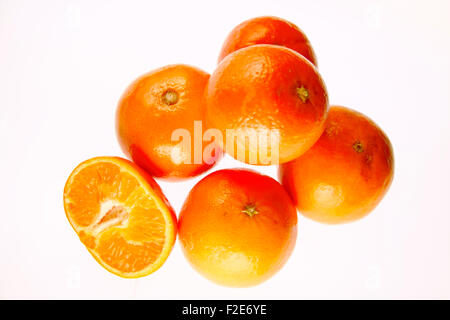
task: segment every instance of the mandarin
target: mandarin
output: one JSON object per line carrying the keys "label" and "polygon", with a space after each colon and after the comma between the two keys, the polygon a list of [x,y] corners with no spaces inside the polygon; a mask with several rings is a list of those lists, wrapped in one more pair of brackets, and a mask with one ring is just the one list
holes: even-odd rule
{"label": "mandarin", "polygon": [[135,278],[145,276],[157,270],[166,260],[174,244],[176,238],[177,224],[174,212],[158,185],[148,174],[128,160],[116,157],[97,157],[85,161],[76,167],[68,178],[64,190],[64,207],[68,220],[82,242],[95,259],[107,270],[119,276],[126,278]]}
{"label": "mandarin", "polygon": [[[213,166],[220,154],[212,152],[204,156],[203,151],[208,144],[202,144],[202,148],[195,150],[194,143],[189,143],[186,148],[180,136],[173,134],[186,132],[190,142],[194,141],[194,120],[199,124],[201,131],[204,118],[204,90],[210,75],[195,67],[184,65],[171,65],[150,72],[140,77],[129,86],[121,98],[117,109],[116,122],[117,134],[121,147],[125,154],[154,177],[173,179],[180,179],[199,175]],[[197,152],[200,156],[196,157]]]}
{"label": "mandarin", "polygon": [[391,144],[385,133],[371,120],[366,116],[356,111],[341,106],[334,106],[330,108],[325,130],[321,137],[313,147],[300,157],[291,162],[281,165],[279,171],[280,179],[295,203],[300,213],[312,219],[323,223],[334,224],[350,222],[362,218],[368,214],[375,208],[385,195],[392,181],[394,172],[394,158]]}
{"label": "mandarin", "polygon": [[243,22],[234,28],[227,37],[224,43],[219,56],[219,62],[223,60],[227,55],[242,48],[257,44],[270,44],[283,46],[291,49],[299,53],[315,65],[317,65],[316,57],[312,47],[306,35],[294,24],[286,20],[277,17],[269,16],[263,16],[250,19]]}
{"label": "mandarin", "polygon": [[268,279],[282,267],[290,256],[296,242],[297,226],[297,214],[294,205],[283,187],[274,179],[249,170],[239,169],[227,169],[214,172],[199,181],[190,192],[179,215],[179,237],[184,254],[190,263],[196,270],[207,278],[219,284],[236,287],[243,287],[256,285]]}
{"label": "mandarin", "polygon": [[328,97],[325,85],[316,68],[301,55],[290,49],[272,45],[254,45],[231,53],[220,63],[210,78],[206,91],[207,108],[206,113],[207,127],[219,129],[227,144],[222,146],[224,150],[238,160],[251,164],[264,165],[283,163],[295,159],[311,147],[322,134],[328,109]]}

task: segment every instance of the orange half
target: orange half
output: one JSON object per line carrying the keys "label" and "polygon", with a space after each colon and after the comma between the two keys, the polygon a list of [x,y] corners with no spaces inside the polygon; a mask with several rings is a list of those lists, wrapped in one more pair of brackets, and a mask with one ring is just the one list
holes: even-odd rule
{"label": "orange half", "polygon": [[135,278],[145,276],[157,270],[166,260],[174,244],[176,237],[176,215],[155,181],[147,174],[130,161],[115,157],[98,157],[87,160],[76,167],[67,180],[64,190],[64,207],[67,218],[82,242],[97,261],[109,271],[119,276],[127,278]]}

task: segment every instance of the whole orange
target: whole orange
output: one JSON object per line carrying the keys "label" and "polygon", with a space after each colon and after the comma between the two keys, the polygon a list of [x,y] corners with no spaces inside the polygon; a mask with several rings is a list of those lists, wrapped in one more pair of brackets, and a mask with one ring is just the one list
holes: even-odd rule
{"label": "whole orange", "polygon": [[[197,135],[201,135],[205,107],[204,90],[209,78],[209,74],[195,67],[184,65],[171,65],[150,72],[140,77],[129,86],[119,101],[116,117],[116,126],[118,138],[124,153],[153,176],[157,177],[174,179],[191,177],[200,174],[210,168],[215,162],[218,154],[203,152],[209,143],[194,144]],[[194,135],[194,121],[198,121],[199,131]]]}
{"label": "whole orange", "polygon": [[383,198],[389,187],[393,178],[394,168],[394,160],[392,146],[387,136],[374,122],[364,115],[348,108],[334,106],[330,108],[325,131],[316,144],[302,156],[295,160],[279,167],[280,178],[302,214],[314,220],[325,223],[333,224],[350,222],[362,218],[372,211]]}
{"label": "whole orange", "polygon": [[295,159],[311,147],[320,136],[323,130],[328,108],[328,98],[325,85],[316,68],[302,56],[290,49],[272,45],[254,45],[234,52],[227,56],[218,66],[211,76],[206,91],[207,107],[206,118],[208,127],[219,129],[227,143],[223,148],[235,158],[247,163],[259,165],[266,165],[282,163]]}
{"label": "whole orange", "polygon": [[297,214],[290,198],[281,185],[274,179],[249,170],[237,169],[229,169],[214,172],[203,179],[192,189],[184,204],[179,217],[179,237],[183,251],[188,260],[195,269],[210,280],[226,286],[242,287],[256,285],[268,279],[282,267],[290,255],[295,245],[297,230]]}
{"label": "whole orange", "polygon": [[230,53],[242,48],[257,44],[270,44],[283,46],[291,49],[299,53],[315,65],[317,65],[316,57],[312,47],[306,35],[294,24],[286,20],[277,17],[269,16],[263,16],[250,19],[243,22],[234,28],[228,36],[224,43],[219,56],[219,62],[225,58]]}

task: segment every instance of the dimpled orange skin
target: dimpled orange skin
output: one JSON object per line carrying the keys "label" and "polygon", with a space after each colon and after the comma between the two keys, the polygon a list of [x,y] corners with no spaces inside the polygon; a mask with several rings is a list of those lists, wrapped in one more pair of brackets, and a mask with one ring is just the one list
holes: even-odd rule
{"label": "dimpled orange skin", "polygon": [[281,182],[291,196],[300,212],[307,217],[322,223],[333,224],[345,223],[357,220],[367,215],[375,208],[385,195],[392,181],[394,172],[394,160],[392,146],[386,134],[371,120],[363,114],[344,107],[332,106],[329,111],[326,128],[322,136],[314,146],[298,159],[280,166],[279,173]]}
{"label": "dimpled orange skin", "polygon": [[182,208],[179,218],[179,238],[183,252],[192,266],[205,277],[221,285],[236,287],[246,287],[256,285],[268,279],[282,267],[289,257],[295,245],[297,230],[297,214],[290,198],[281,185],[274,179],[249,170],[239,169],[228,169],[214,172],[203,179],[192,189]]}
{"label": "dimpled orange skin", "polygon": [[[199,161],[194,162],[194,121],[204,121],[204,90],[210,75],[195,67],[184,65],[171,65],[150,72],[140,77],[129,86],[119,101],[116,117],[116,126],[118,139],[124,153],[153,176],[161,178],[174,179],[188,178],[202,173],[212,167],[215,162],[215,156],[201,157]],[[172,133],[177,129],[185,129],[191,136],[191,148],[190,153],[180,147],[180,138],[172,140]],[[203,142],[203,149],[198,151],[203,151],[209,142]]]}
{"label": "dimpled orange skin", "polygon": [[254,18],[243,22],[234,28],[228,36],[224,43],[219,56],[219,62],[225,58],[230,53],[242,48],[257,44],[270,44],[284,46],[293,50],[302,55],[312,63],[317,66],[317,62],[315,54],[311,45],[305,34],[294,24],[281,18],[268,16]]}
{"label": "dimpled orange skin", "polygon": [[[261,150],[246,145],[245,136],[241,135],[236,139],[233,146],[228,140],[224,150],[236,158],[239,154],[239,150],[245,153],[245,157],[237,160],[258,165],[266,165],[282,163],[295,159],[311,147],[317,140],[323,131],[328,108],[328,97],[325,85],[316,68],[302,56],[290,49],[278,46],[268,45],[255,45],[234,52],[227,56],[218,66],[211,76],[206,91],[207,105],[206,118],[208,127],[219,129],[225,138],[227,129],[241,130],[246,133],[252,130],[275,130],[279,132],[279,136],[277,140],[279,147],[279,158],[272,157],[272,151],[270,147],[268,153],[270,162],[262,161],[259,155]],[[259,158],[256,163],[251,162],[251,158]]]}

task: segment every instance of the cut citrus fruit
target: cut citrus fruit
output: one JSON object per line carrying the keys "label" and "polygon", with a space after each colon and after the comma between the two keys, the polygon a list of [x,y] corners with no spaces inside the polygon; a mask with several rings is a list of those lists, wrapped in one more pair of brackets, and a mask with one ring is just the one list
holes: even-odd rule
{"label": "cut citrus fruit", "polygon": [[125,278],[135,278],[145,276],[157,270],[166,260],[172,248],[176,238],[176,217],[174,212],[158,185],[151,177],[130,161],[115,157],[98,157],[87,160],[76,167],[67,180],[64,191],[64,207],[67,218],[82,242],[97,261],[110,272]]}

